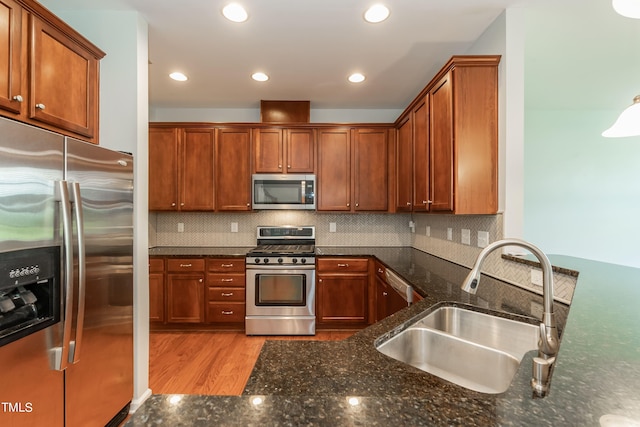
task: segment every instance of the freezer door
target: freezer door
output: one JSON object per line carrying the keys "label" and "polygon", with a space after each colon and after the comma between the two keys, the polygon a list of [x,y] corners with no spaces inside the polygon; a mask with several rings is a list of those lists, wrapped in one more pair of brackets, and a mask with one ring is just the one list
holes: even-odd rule
{"label": "freezer door", "polygon": [[[29,248],[61,245],[60,221],[56,199],[56,183],[63,179],[63,138],[58,135],[5,119],[0,118],[0,209],[0,253]],[[0,426],[63,426],[63,390],[64,382],[63,373],[51,368],[49,355],[55,347],[61,347],[60,321],[54,325],[0,347],[0,365],[2,369],[0,380]]]}
{"label": "freezer door", "polygon": [[[66,423],[70,426],[104,426],[131,400],[133,393],[133,173],[131,156],[67,138],[66,149],[66,179],[69,183],[74,212],[75,253],[80,255],[75,261],[74,313],[70,362],[65,374],[66,392]],[[79,223],[84,223],[83,231],[77,232]]]}

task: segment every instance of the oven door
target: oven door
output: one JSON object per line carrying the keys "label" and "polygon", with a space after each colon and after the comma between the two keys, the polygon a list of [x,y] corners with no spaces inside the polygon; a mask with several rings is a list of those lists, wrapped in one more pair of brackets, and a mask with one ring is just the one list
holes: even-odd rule
{"label": "oven door", "polygon": [[299,266],[289,268],[276,265],[264,266],[250,268],[246,269],[246,316],[315,316],[315,265]]}

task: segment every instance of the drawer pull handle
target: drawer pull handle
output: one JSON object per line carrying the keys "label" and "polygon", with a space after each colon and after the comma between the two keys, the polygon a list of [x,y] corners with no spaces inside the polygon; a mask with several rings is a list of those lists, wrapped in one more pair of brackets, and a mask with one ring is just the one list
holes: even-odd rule
{"label": "drawer pull handle", "polygon": [[235,313],[232,311],[222,311],[221,313],[224,315],[232,315]]}
{"label": "drawer pull handle", "polygon": [[377,272],[381,274],[385,273],[384,272],[381,268],[378,268]]}
{"label": "drawer pull handle", "polygon": [[234,264],[232,263],[230,264],[221,264],[221,267],[228,268],[230,268],[234,266]]}
{"label": "drawer pull handle", "polygon": [[233,282],[234,279],[232,278],[225,278],[221,279],[221,282]]}
{"label": "drawer pull handle", "polygon": [[188,264],[180,264],[180,268],[181,267],[185,268],[192,267],[192,264],[190,263]]}
{"label": "drawer pull handle", "polygon": [[221,296],[225,297],[229,297],[234,295],[233,292],[227,293],[222,292],[221,295]]}
{"label": "drawer pull handle", "polygon": [[337,266],[339,267],[343,267],[348,268],[349,266],[349,264],[347,263],[338,263]]}

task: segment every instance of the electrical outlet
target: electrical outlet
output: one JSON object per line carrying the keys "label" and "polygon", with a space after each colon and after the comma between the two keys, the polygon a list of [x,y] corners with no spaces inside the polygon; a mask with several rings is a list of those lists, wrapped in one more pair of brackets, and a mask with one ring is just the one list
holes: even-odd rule
{"label": "electrical outlet", "polygon": [[335,233],[336,231],[336,223],[334,222],[330,222],[329,227],[329,232]]}
{"label": "electrical outlet", "polygon": [[413,221],[409,221],[409,227],[411,231],[411,233],[415,233],[415,222]]}
{"label": "electrical outlet", "polygon": [[470,245],[470,230],[468,229],[462,229],[461,232],[461,243],[463,244]]}
{"label": "electrical outlet", "polygon": [[542,271],[537,269],[531,269],[530,272],[530,279],[532,284],[538,286],[542,286],[543,284],[543,278]]}
{"label": "electrical outlet", "polygon": [[184,223],[178,223],[177,225],[177,229],[178,233],[183,233],[184,231]]}
{"label": "electrical outlet", "polygon": [[430,226],[427,225],[426,228],[426,236],[429,237],[431,236],[431,230]]}
{"label": "electrical outlet", "polygon": [[453,233],[452,235],[453,231],[451,227],[447,228],[447,240],[453,240]]}
{"label": "electrical outlet", "polygon": [[231,232],[236,233],[238,232],[238,223],[236,222],[231,222]]}
{"label": "electrical outlet", "polygon": [[478,247],[483,248],[484,248],[489,245],[489,233],[486,231],[478,231],[478,244],[477,242]]}

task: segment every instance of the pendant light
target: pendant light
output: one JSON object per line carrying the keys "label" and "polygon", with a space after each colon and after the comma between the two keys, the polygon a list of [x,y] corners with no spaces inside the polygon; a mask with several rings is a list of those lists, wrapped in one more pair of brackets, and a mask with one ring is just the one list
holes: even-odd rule
{"label": "pendant light", "polygon": [[612,0],[612,5],[615,11],[619,14],[623,16],[631,18],[640,19],[640,0]]}
{"label": "pendant light", "polygon": [[633,98],[633,104],[625,109],[620,115],[614,124],[608,129],[603,132],[601,136],[608,137],[619,137],[640,136],[640,95]]}

